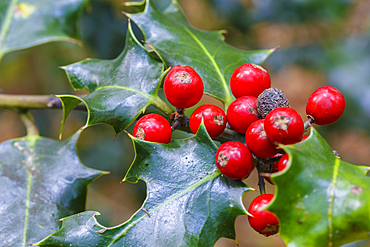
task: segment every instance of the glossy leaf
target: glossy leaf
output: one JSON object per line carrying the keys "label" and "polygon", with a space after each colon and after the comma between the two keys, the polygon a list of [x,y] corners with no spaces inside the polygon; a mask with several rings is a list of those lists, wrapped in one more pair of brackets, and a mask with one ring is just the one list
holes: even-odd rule
{"label": "glossy leaf", "polygon": [[146,38],[146,42],[155,48],[168,66],[179,64],[191,66],[199,73],[205,85],[205,93],[210,95],[220,100],[227,106],[234,100],[229,88],[229,80],[233,71],[242,64],[252,62],[260,65],[275,49],[248,51],[235,48],[225,43],[222,31],[202,31],[194,28],[188,23],[177,2],[173,1],[167,9],[163,13],[157,10],[152,2],[147,0],[144,12],[137,14],[125,14],[130,18],[142,29]]}
{"label": "glossy leaf", "polygon": [[96,212],[86,212],[63,219],[62,229],[38,244],[40,246],[66,246],[70,244],[74,246],[179,246],[213,246],[219,238],[224,237],[235,239],[234,225],[236,217],[247,213],[242,203],[242,194],[251,189],[242,182],[229,179],[221,175],[214,163],[214,158],[217,148],[208,135],[203,124],[197,134],[189,139],[179,140],[174,140],[167,145],[142,141],[132,137],[136,152],[136,158],[123,181],[135,183],[139,180],[144,180],[147,184],[147,197],[141,209],[134,214],[131,219],[121,225],[110,228],[106,228],[98,223],[95,218]]}
{"label": "glossy leaf", "polygon": [[102,172],[85,167],[79,160],[75,147],[80,131],[68,140],[61,142],[36,136],[31,136],[7,141],[0,144],[0,224],[0,247],[26,246],[41,240],[59,229],[61,224],[57,220],[63,217],[85,210],[87,187],[93,180],[100,176]]}
{"label": "glossy leaf", "polygon": [[63,95],[59,96],[64,105],[64,113],[62,127],[69,113],[79,102],[83,102],[86,106],[88,111],[88,118],[86,126],[102,123],[106,123],[112,125],[117,134],[127,127],[140,114],[144,112],[149,105],[154,105],[168,114],[174,111],[158,97],[158,91],[161,80],[163,76],[163,63],[156,60],[142,47],[135,37],[130,26],[127,34],[125,50],[115,59],[111,60],[90,59],[67,66],[64,68],[74,89],[84,89],[91,93],[82,99],[81,97]]}
{"label": "glossy leaf", "polygon": [[278,189],[275,199],[269,208],[273,212],[280,218],[280,235],[289,246],[338,246],[358,240],[368,238],[370,229],[370,177],[366,176],[370,167],[357,166],[343,161],[334,155],[332,150],[315,129],[311,128],[311,136],[304,141],[295,145],[282,146],[289,155],[289,169],[273,177]]}
{"label": "glossy leaf", "polygon": [[61,0],[55,1],[33,0],[24,1],[14,0],[2,0],[0,3],[0,60],[5,54],[16,51],[28,48],[53,41],[61,41],[78,42],[77,22],[78,22],[84,5],[87,0]]}

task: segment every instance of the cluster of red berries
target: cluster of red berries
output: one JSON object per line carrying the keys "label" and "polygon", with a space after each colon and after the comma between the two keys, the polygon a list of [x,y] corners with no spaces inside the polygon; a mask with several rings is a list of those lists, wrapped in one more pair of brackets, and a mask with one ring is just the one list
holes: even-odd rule
{"label": "cluster of red berries", "polygon": [[[245,144],[235,141],[224,142],[218,149],[215,158],[216,165],[222,174],[231,179],[240,180],[249,176],[254,167],[254,156],[260,159],[268,159],[274,157],[281,157],[279,161],[274,163],[272,172],[282,171],[287,165],[289,156],[281,153],[280,144],[293,144],[303,140],[309,136],[304,134],[305,128],[301,117],[290,105],[284,94],[279,89],[271,88],[271,80],[267,71],[259,65],[251,64],[243,64],[234,71],[230,79],[230,89],[236,100],[232,102],[225,113],[220,107],[209,104],[202,105],[195,110],[189,120],[189,126],[194,135],[198,130],[202,119],[210,137],[215,138],[223,132],[227,122],[234,131],[245,136]],[[165,79],[163,87],[166,98],[174,107],[182,109],[191,107],[199,102],[203,95],[204,86],[201,78],[195,70],[188,66],[175,65],[168,73]],[[310,122],[322,125],[330,124],[338,120],[343,113],[345,106],[345,100],[342,94],[336,89],[329,86],[325,86],[318,89],[310,96],[307,103],[306,112]],[[139,139],[154,142],[169,143],[172,136],[171,126],[165,118],[157,114],[148,114],[137,121],[132,134]],[[253,216],[249,217],[250,226],[258,232],[266,236],[278,233],[278,218],[270,212],[260,208],[267,205],[273,198],[273,194],[264,194],[255,198],[249,207],[249,211]],[[271,183],[270,178],[265,179]]]}

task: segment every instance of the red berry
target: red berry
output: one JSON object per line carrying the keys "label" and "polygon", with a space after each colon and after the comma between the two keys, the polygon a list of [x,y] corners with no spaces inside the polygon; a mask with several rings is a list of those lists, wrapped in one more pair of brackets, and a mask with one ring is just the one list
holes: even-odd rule
{"label": "red berry", "polygon": [[204,104],[206,105],[199,106],[192,114],[189,120],[189,124],[191,131],[195,134],[198,130],[199,127],[201,123],[202,117],[203,116],[205,126],[211,138],[214,138],[218,136],[222,133],[226,126],[226,117],[224,111],[219,107],[214,105],[208,104]]}
{"label": "red berry", "polygon": [[252,216],[248,216],[249,223],[254,230],[265,236],[269,236],[278,233],[279,229],[279,221],[275,214],[267,210],[262,209],[273,199],[274,195],[272,194],[263,194],[256,197],[251,203],[248,210]]}
{"label": "red berry", "polygon": [[223,174],[228,178],[236,180],[240,180],[249,176],[254,167],[253,164],[253,159],[251,153],[247,147],[243,143],[235,141],[231,141],[222,144],[218,149],[216,155],[215,159],[217,167],[221,172]]}
{"label": "red berry", "polygon": [[342,115],[344,111],[345,107],[345,99],[338,89],[330,86],[326,86],[319,88],[312,93],[307,102],[306,109],[306,114],[314,119],[314,123],[320,125],[326,125],[331,124],[338,120]]}
{"label": "red berry", "polygon": [[266,89],[271,87],[271,80],[269,75],[265,69],[258,65],[247,63],[249,64],[244,64],[238,67],[233,73],[230,79],[230,87],[233,95],[237,98],[248,95],[257,97]]}
{"label": "red berry", "polygon": [[278,164],[278,171],[283,171],[287,166],[289,159],[289,157],[287,153],[285,153],[281,158]]}
{"label": "red berry", "polygon": [[304,131],[304,124],[300,116],[294,109],[286,107],[279,107],[269,112],[266,116],[264,124],[265,129],[268,139],[273,143],[289,144],[293,144],[299,142],[302,138]]}
{"label": "red berry", "polygon": [[269,141],[266,135],[264,128],[264,119],[262,119],[254,122],[249,126],[246,132],[245,137],[246,143],[249,149],[259,158],[266,159],[271,157],[276,154],[279,150],[276,145],[275,145]]}
{"label": "red berry", "polygon": [[304,134],[300,142],[302,142],[308,138],[310,136],[308,134]]}
{"label": "red berry", "polygon": [[148,114],[139,119],[136,123],[133,130],[133,136],[138,139],[153,142],[162,143],[166,144],[170,142],[172,136],[172,132],[171,127],[169,123],[163,116],[156,114]]}
{"label": "red berry", "polygon": [[199,102],[203,95],[204,87],[202,79],[194,69],[188,66],[176,65],[169,71],[164,81],[163,89],[166,97],[171,104],[177,108],[188,108],[193,106]]}
{"label": "red berry", "polygon": [[234,130],[240,134],[244,134],[251,123],[259,119],[259,117],[256,105],[257,103],[257,98],[253,96],[244,96],[237,99],[231,103],[227,111],[227,120],[230,125]]}

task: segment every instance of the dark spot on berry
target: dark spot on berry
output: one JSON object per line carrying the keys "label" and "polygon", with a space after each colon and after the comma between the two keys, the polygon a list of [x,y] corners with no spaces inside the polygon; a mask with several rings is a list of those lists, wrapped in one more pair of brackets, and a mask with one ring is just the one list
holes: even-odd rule
{"label": "dark spot on berry", "polygon": [[253,108],[248,108],[248,112],[251,114],[253,114],[259,117],[259,114],[257,110]]}
{"label": "dark spot on berry", "polygon": [[291,117],[286,117],[283,115],[279,116],[278,114],[274,119],[274,123],[277,127],[279,129],[287,131],[287,129],[289,126],[289,124],[293,118]]}
{"label": "dark spot on berry", "polygon": [[[278,232],[279,226],[280,225],[272,225],[268,224],[265,229],[264,228],[261,232],[263,235],[267,236],[270,234],[266,234],[269,233],[276,234]],[[267,233],[265,234],[263,234],[263,233]]]}
{"label": "dark spot on berry", "polygon": [[185,72],[179,73],[177,71],[174,75],[182,84],[187,83],[191,83],[192,81],[191,77],[190,76],[187,72]]}
{"label": "dark spot on berry", "polygon": [[145,136],[146,137],[144,129],[139,125],[137,131],[136,135],[135,136],[136,138],[141,140],[145,140]]}
{"label": "dark spot on berry", "polygon": [[217,161],[220,166],[225,167],[227,164],[229,160],[229,157],[223,154],[224,153],[219,153]]}
{"label": "dark spot on berry", "polygon": [[216,124],[217,125],[222,126],[224,123],[224,117],[222,115],[218,115],[214,114],[214,121]]}

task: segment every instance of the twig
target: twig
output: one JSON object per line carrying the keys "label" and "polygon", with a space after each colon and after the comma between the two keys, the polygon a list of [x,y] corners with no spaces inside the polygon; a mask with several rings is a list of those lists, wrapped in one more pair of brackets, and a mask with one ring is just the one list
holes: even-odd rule
{"label": "twig", "polygon": [[261,196],[262,194],[266,194],[264,178],[261,174],[263,173],[263,169],[261,165],[261,161],[258,161],[257,167],[258,173],[258,182],[259,180],[258,184]]}

